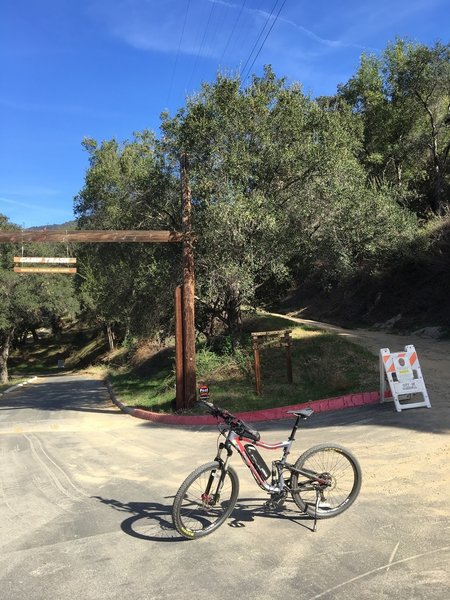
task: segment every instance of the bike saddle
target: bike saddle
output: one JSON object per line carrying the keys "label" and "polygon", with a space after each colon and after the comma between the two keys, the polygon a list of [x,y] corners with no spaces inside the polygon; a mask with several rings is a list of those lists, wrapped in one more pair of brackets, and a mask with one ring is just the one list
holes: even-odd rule
{"label": "bike saddle", "polygon": [[314,410],[310,408],[305,408],[307,409],[295,410],[290,410],[286,412],[289,414],[293,414],[301,418],[302,419],[306,419],[311,416],[314,412]]}

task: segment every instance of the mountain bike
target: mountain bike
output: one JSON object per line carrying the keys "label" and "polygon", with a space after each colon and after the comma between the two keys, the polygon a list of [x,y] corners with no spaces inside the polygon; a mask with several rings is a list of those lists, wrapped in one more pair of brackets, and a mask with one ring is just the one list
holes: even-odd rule
{"label": "mountain bike", "polygon": [[[222,525],[232,512],[238,498],[239,484],[237,473],[229,464],[233,451],[237,451],[252,474],[258,486],[271,496],[264,507],[269,510],[274,510],[282,506],[289,495],[301,511],[314,519],[313,531],[317,526],[317,520],[329,518],[339,515],[351,506],[359,494],[362,478],[360,466],[354,455],[348,450],[338,444],[330,443],[319,444],[305,451],[293,465],[287,461],[300,421],[308,419],[314,411],[308,408],[286,412],[297,417],[288,440],[277,443],[267,443],[261,440],[260,433],[231,413],[201,399],[198,404],[206,408],[218,421],[219,433],[226,439],[218,444],[218,451],[214,460],[197,468],[182,483],[175,497],[172,512],[173,524],[180,535],[187,539],[194,539],[206,536]],[[268,450],[283,449],[281,458],[273,461],[270,470],[256,447]]]}

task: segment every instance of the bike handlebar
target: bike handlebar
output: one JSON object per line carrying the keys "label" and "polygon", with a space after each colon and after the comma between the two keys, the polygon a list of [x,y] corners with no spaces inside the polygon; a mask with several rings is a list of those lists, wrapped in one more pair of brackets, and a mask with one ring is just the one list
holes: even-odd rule
{"label": "bike handlebar", "polygon": [[248,438],[259,442],[260,436],[259,432],[248,426],[245,422],[229,412],[213,405],[213,404],[204,400],[198,400],[198,404],[205,406],[212,415],[216,418],[222,418],[229,427],[233,431],[240,436]]}
{"label": "bike handlebar", "polygon": [[233,420],[239,420],[239,419],[227,411],[215,406],[211,403],[204,400],[198,400],[197,403],[206,407],[211,414],[216,418],[221,418],[227,422]]}

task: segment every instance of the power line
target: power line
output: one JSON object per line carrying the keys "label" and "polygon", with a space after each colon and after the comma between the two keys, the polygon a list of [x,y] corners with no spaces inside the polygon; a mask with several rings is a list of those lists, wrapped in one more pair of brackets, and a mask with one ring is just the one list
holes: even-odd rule
{"label": "power line", "polygon": [[[247,71],[246,76],[242,75],[242,82],[246,81],[252,70],[254,65],[264,46],[271,32],[274,27],[287,0],[283,0],[273,21],[267,33],[265,38],[263,39],[262,43],[251,64]],[[274,5],[271,13],[263,27],[256,43],[258,42],[269,20],[273,13],[278,2],[277,0]],[[247,64],[251,56],[256,45],[255,45],[250,54],[250,55],[245,64],[243,71],[245,71],[245,67]]]}
{"label": "power line", "polygon": [[[242,69],[241,82],[243,84],[248,79],[255,64],[287,1],[288,0],[275,0],[269,13],[254,43]],[[205,47],[216,4],[215,0],[210,0],[211,6],[198,49],[196,53],[193,67],[187,85],[188,90],[195,75],[200,57]],[[177,68],[181,51],[181,47],[185,32],[190,5],[190,0],[187,0],[187,3],[177,53],[172,72],[168,97],[168,103],[172,93]],[[247,3],[247,0],[242,0],[237,17],[234,22],[221,56],[220,62],[222,62],[230,46]]]}
{"label": "power line", "polygon": [[[223,22],[219,19],[220,15],[215,14],[213,19],[211,21],[211,35],[207,36],[209,37],[208,43],[205,44],[204,55],[208,57],[208,54],[212,56],[214,55],[214,41],[216,40],[218,31],[220,26],[224,27],[223,26]],[[213,21],[216,23],[213,25]],[[214,2],[217,4],[219,2]]]}
{"label": "power line", "polygon": [[203,48],[207,33],[215,6],[215,2],[211,2],[211,7],[203,34],[202,40],[200,46],[196,55],[194,66],[191,73],[188,83],[188,89],[189,89],[191,81],[193,77],[196,70],[199,57]]}
{"label": "power line", "polygon": [[171,78],[168,95],[167,100],[167,104],[168,106],[170,101],[174,80],[175,74],[178,63],[181,47],[182,42],[184,35],[187,19],[188,14],[190,6],[190,0],[187,0],[187,4],[183,22],[182,29],[179,41],[176,57],[173,68]]}
{"label": "power line", "polygon": [[244,8],[246,4],[247,0],[243,0],[240,10],[232,28],[232,30],[226,44],[221,56],[220,61],[221,64],[227,51],[231,40],[233,37],[239,21],[243,12]]}
{"label": "power line", "polygon": [[264,32],[266,28],[268,23],[272,17],[279,0],[275,0],[274,4],[271,11],[264,24],[251,50],[249,54],[242,70],[242,72],[245,72],[247,66]]}

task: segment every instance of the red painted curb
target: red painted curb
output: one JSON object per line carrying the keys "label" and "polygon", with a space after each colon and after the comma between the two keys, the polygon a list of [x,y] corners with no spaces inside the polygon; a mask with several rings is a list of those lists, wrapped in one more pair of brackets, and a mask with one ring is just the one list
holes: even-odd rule
{"label": "red painted curb", "polygon": [[[311,408],[316,412],[323,412],[379,403],[379,392],[365,392],[360,393],[287,406],[262,410],[236,413],[239,418],[249,422],[283,419],[290,418],[286,411],[307,408]],[[108,381],[107,384],[113,401],[121,410],[135,417],[153,422],[174,425],[214,425],[217,421],[214,417],[207,415],[174,415],[163,413],[157,413],[138,408],[128,407],[115,397],[115,395]]]}

